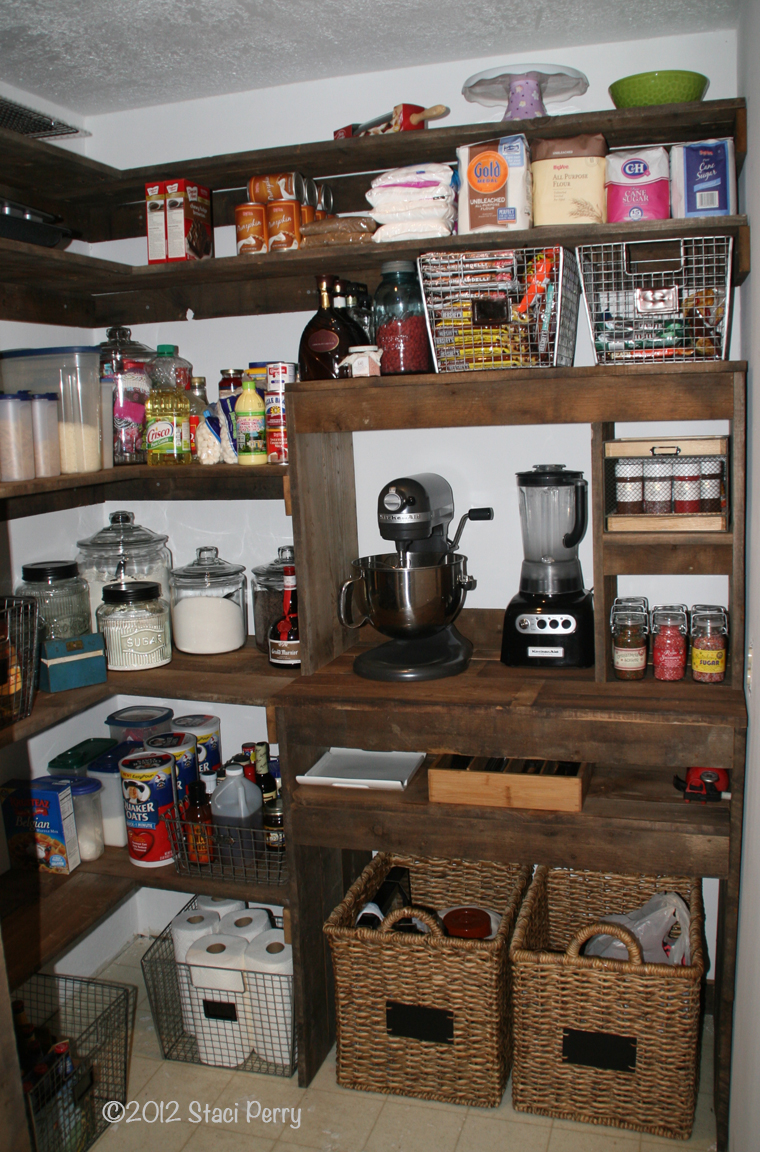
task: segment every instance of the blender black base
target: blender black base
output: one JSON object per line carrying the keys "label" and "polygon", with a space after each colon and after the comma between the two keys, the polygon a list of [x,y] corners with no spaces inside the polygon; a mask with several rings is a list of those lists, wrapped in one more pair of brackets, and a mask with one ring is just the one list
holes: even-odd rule
{"label": "blender black base", "polygon": [[354,672],[365,678],[383,681],[420,681],[433,680],[458,675],[468,667],[473,651],[472,643],[458,632],[455,626],[451,625],[428,637],[411,640],[393,640],[362,653],[354,660]]}
{"label": "blender black base", "polygon": [[[519,592],[512,600],[506,610],[504,623],[501,660],[505,665],[513,667],[562,668],[586,668],[594,665],[594,624],[593,591],[584,589],[552,596]],[[517,626],[517,621],[526,615],[573,618],[575,625],[573,631],[566,631],[560,622],[556,628],[548,626],[539,631],[522,633]]]}

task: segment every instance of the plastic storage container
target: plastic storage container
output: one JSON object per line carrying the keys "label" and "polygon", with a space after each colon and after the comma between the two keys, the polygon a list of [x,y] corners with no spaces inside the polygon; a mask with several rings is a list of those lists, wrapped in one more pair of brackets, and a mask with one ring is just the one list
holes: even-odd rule
{"label": "plastic storage container", "polygon": [[268,639],[271,626],[282,617],[284,582],[284,566],[294,564],[294,549],[292,545],[279,547],[277,559],[268,564],[257,567],[252,570],[252,595],[256,646],[263,652],[268,654]]}
{"label": "plastic storage container", "polygon": [[101,469],[100,420],[101,398],[99,367],[100,347],[75,346],[40,349],[24,349],[0,353],[0,375],[4,392],[25,390],[35,393],[49,393],[55,391],[61,402],[59,433],[61,472],[65,474],[94,472]]}
{"label": "plastic storage container", "polygon": [[171,731],[172,727],[173,709],[164,707],[145,705],[135,705],[118,710],[107,717],[106,723],[109,727],[110,736],[119,743],[128,742],[142,745],[151,736]]}
{"label": "plastic storage container", "polygon": [[102,786],[101,797],[104,842],[106,846],[123,847],[127,846],[127,834],[119,762],[136,749],[134,743],[117,743],[113,740],[103,740],[102,743],[107,743],[110,747],[87,765],[86,772],[87,776],[100,781]]}
{"label": "plastic storage container", "polygon": [[79,575],[76,562],[55,560],[29,564],[22,567],[22,582],[16,590],[16,595],[32,597],[38,601],[41,628],[39,640],[67,639],[89,633],[91,629],[90,601],[87,582]]}
{"label": "plastic storage container", "polygon": [[4,482],[34,479],[35,473],[32,409],[30,397],[18,394],[0,395],[0,479]]}
{"label": "plastic storage container", "polygon": [[89,738],[55,756],[48,764],[48,773],[52,776],[79,776],[84,777],[87,773],[91,764],[117,747],[116,741],[108,738]]}
{"label": "plastic storage container", "polygon": [[101,782],[95,779],[78,775],[68,777],[56,775],[55,780],[65,780],[70,784],[81,861],[86,862],[99,858],[104,853],[104,834],[101,803]]}
{"label": "plastic storage container", "polygon": [[105,640],[108,669],[116,670],[137,670],[165,665],[171,661],[171,629],[169,603],[160,597],[160,587],[157,582],[134,581],[127,583],[116,583],[104,586],[102,594],[103,602],[97,610],[98,628]]}
{"label": "plastic storage container", "polygon": [[160,584],[163,598],[169,600],[169,571],[172,565],[171,553],[166,546],[168,538],[134,523],[134,513],[126,511],[117,511],[109,515],[109,525],[88,538],[77,542],[80,550],[77,557],[80,572],[90,586],[92,630],[97,631],[96,612],[102,601],[102,590],[104,585],[118,581],[154,581]]}
{"label": "plastic storage container", "polygon": [[375,294],[373,311],[376,344],[382,352],[381,373],[387,375],[430,372],[430,351],[422,292],[414,261],[389,261],[382,265],[382,280]]}
{"label": "plastic storage container", "polygon": [[58,395],[54,393],[32,394],[32,418],[35,476],[39,478],[58,476],[61,472],[59,429],[59,410]]}
{"label": "plastic storage container", "polygon": [[[115,327],[107,330],[107,339],[100,346],[100,369],[104,408],[106,404],[106,396],[110,396],[110,416],[107,426],[104,418],[104,446],[107,439],[111,441],[114,465],[145,463],[146,457],[144,440],[145,428],[145,406],[151,385],[146,365],[155,358],[156,351],[131,338],[131,329],[124,327]],[[106,427],[111,431],[106,435]]]}
{"label": "plastic storage container", "polygon": [[244,646],[247,636],[247,584],[243,566],[227,563],[219,557],[217,547],[202,547],[197,549],[195,562],[170,572],[172,630],[175,645],[181,652],[207,654],[232,651]]}

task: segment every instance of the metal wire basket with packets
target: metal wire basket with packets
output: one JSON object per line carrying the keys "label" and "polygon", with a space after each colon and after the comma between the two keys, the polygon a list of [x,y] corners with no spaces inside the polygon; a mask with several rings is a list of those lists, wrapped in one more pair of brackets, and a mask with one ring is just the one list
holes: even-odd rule
{"label": "metal wire basket with packets", "polygon": [[710,236],[630,243],[590,244],[576,248],[586,310],[597,363],[719,360],[727,358],[730,321],[732,238]]}
{"label": "metal wire basket with packets", "polygon": [[573,364],[580,285],[575,256],[569,249],[555,248],[502,249],[497,251],[421,254],[417,264],[425,299],[427,321],[437,373],[505,368],[565,367]]}

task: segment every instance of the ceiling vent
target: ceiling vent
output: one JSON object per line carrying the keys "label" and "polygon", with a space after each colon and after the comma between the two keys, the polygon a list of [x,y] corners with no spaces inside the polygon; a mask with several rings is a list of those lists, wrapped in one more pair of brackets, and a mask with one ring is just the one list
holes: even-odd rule
{"label": "ceiling vent", "polygon": [[83,129],[75,127],[37,111],[0,96],[0,128],[40,139],[63,137],[86,137],[92,134]]}

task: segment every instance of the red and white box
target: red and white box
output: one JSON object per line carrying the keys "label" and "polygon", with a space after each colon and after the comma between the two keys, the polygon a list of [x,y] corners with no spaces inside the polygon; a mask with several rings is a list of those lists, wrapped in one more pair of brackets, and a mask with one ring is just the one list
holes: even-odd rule
{"label": "red and white box", "polygon": [[212,257],[214,253],[211,213],[211,196],[208,188],[186,180],[165,181],[166,199],[167,261],[199,260]]}
{"label": "red and white box", "polygon": [[162,182],[145,185],[146,213],[146,230],[148,249],[148,264],[167,262],[166,214],[166,185]]}

